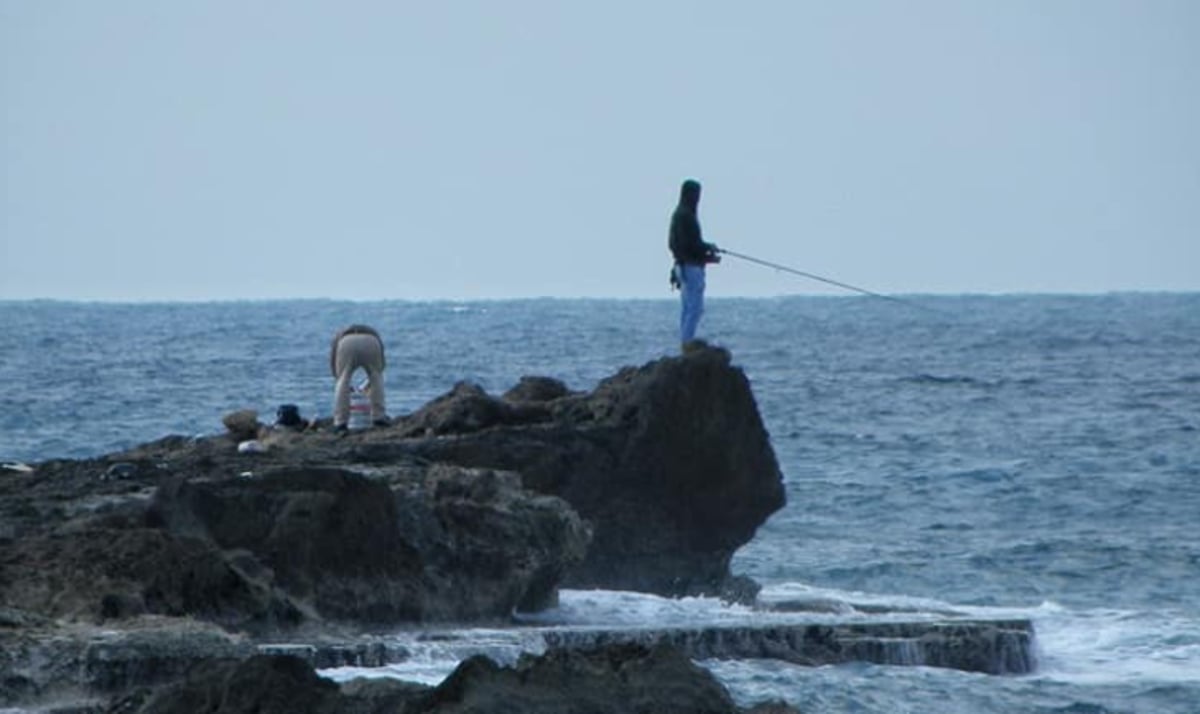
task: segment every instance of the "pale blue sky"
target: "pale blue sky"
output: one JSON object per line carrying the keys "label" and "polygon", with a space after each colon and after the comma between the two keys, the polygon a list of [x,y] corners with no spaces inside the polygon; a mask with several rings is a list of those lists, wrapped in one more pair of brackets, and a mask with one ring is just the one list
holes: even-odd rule
{"label": "pale blue sky", "polygon": [[[895,293],[1102,292],[1117,290],[1200,290],[1200,2],[1189,0],[1058,0],[679,2],[170,0],[0,0],[0,297],[123,300],[319,297],[353,298],[668,297],[666,226],[682,178],[704,183],[701,219],[707,238],[725,247],[876,290]],[[710,296],[826,292],[825,286],[729,259],[709,273]]]}

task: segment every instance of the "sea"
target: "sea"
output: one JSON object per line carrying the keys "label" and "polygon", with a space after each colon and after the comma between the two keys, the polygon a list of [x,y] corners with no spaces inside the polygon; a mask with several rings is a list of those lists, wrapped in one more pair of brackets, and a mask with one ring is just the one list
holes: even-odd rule
{"label": "sea", "polygon": [[[772,660],[702,661],[742,705],[781,699],[806,712],[904,713],[1189,714],[1200,712],[1200,293],[1122,293],[1095,295],[915,295],[892,301],[865,296],[798,296],[756,299],[710,298],[700,336],[727,349],[749,378],[784,476],[788,501],[735,556],[732,569],[761,583],[763,602],[807,599],[832,604],[828,619],[870,618],[864,612],[897,612],[909,617],[967,616],[1032,619],[1036,631],[1037,667],[1031,675],[995,676],[919,666],[848,665],[805,667]],[[270,422],[279,404],[296,403],[304,417],[329,416],[332,390],[327,351],[334,330],[352,321],[374,324],[386,338],[388,411],[401,416],[466,380],[499,395],[525,375],[556,376],[574,390],[588,390],[619,369],[678,353],[678,304],[673,300],[534,299],[478,302],[324,301],[105,304],[44,301],[0,302],[0,462],[98,456],[171,434],[218,434],[224,413],[251,407]],[[567,590],[559,607],[536,617],[530,625],[649,627],[764,622],[774,615],[705,598],[666,599],[637,593]],[[481,651],[506,662],[540,645],[522,628],[461,628],[434,638],[409,630],[394,635],[414,656],[390,668],[321,670],[331,680],[380,675],[436,684],[464,657]]]}

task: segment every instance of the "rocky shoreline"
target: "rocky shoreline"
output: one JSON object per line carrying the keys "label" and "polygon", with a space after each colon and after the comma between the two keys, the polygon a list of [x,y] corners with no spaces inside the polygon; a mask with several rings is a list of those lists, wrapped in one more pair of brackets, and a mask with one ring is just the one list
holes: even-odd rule
{"label": "rocky shoreline", "polygon": [[[895,651],[920,654],[913,662],[1001,673],[1030,669],[1033,633],[1029,623],[957,623],[953,634],[929,628],[833,636],[823,630],[763,631],[723,638],[759,653],[716,648],[710,635],[586,638],[552,635],[544,652],[503,668],[484,658],[469,658],[438,688],[376,681],[337,685],[316,676],[314,669],[346,663],[375,667],[399,656],[376,636],[395,627],[434,627],[440,624],[514,626],[513,614],[552,608],[562,587],[633,590],[666,596],[707,595],[753,604],[758,586],[730,572],[730,558],[785,501],[782,477],[747,379],[725,350],[700,345],[685,354],[622,370],[587,393],[573,393],[557,380],[530,376],[499,398],[465,382],[390,426],[337,436],[324,423],[298,429],[262,425],[252,413],[227,419],[228,434],[197,439],[170,437],[98,459],[49,461],[0,473],[0,706],[67,713],[189,711],[182,702],[230,702],[219,711],[487,712],[492,711],[740,711],[716,681],[688,657],[771,656],[805,664],[889,657],[884,640],[922,642]],[[758,711],[789,711],[781,703]]]}

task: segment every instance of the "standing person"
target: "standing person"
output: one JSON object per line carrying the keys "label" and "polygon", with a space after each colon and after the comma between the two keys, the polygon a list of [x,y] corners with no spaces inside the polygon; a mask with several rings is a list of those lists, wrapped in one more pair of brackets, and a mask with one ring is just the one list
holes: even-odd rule
{"label": "standing person", "polygon": [[335,387],[333,424],[335,431],[344,432],[348,430],[350,404],[351,378],[358,369],[363,369],[368,377],[367,394],[370,401],[372,422],[377,426],[386,426],[390,424],[386,416],[383,372],[386,366],[382,339],[376,330],[366,325],[354,324],[341,329],[333,338],[330,355],[331,370],[336,380]]}
{"label": "standing person", "polygon": [[669,233],[669,247],[675,261],[671,276],[672,286],[681,289],[680,339],[685,344],[694,338],[703,310],[706,264],[720,262],[719,251],[716,245],[703,241],[697,213],[702,186],[696,181],[689,178],[682,183],[679,202],[672,215]]}

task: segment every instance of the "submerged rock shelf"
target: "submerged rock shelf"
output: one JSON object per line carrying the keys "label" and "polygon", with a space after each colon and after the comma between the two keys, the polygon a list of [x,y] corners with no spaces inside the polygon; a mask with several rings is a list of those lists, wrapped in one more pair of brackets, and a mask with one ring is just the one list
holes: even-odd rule
{"label": "submerged rock shelf", "polygon": [[861,662],[891,665],[940,667],[1000,675],[1030,673],[1035,667],[1033,626],[1027,619],[1002,621],[941,621],[935,622],[772,625],[759,627],[734,626],[638,630],[622,629],[549,630],[544,636],[549,647],[589,648],[622,643],[669,644],[677,647],[693,659],[776,659],[807,666],[814,666]]}

